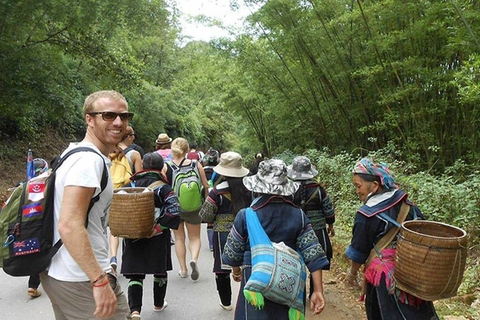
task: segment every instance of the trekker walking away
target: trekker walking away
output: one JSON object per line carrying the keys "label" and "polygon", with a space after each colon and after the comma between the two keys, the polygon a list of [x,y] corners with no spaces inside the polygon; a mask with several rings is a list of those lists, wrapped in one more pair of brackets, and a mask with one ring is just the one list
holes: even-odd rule
{"label": "trekker walking away", "polygon": [[370,159],[364,158],[355,164],[353,171],[353,182],[358,196],[364,204],[356,212],[351,243],[346,250],[346,255],[351,261],[351,268],[346,278],[351,286],[358,287],[357,278],[357,273],[362,264],[365,264],[364,273],[365,281],[363,287],[365,295],[365,306],[368,320],[414,320],[434,320],[438,318],[432,302],[424,301],[398,289],[393,288],[394,284],[393,275],[397,232],[390,236],[391,232],[395,226],[394,219],[399,225],[408,220],[425,218],[417,206],[408,200],[408,195],[397,187],[391,173],[385,164],[374,162]]}
{"label": "trekker walking away", "polygon": [[99,200],[94,204],[87,216],[90,199],[101,191],[101,181],[105,164],[111,164],[108,155],[122,139],[129,121],[134,115],[128,112],[128,105],[125,99],[120,93],[113,91],[100,91],[92,94],[86,98],[83,108],[83,113],[87,127],[85,137],[80,143],[71,145],[63,154],[76,147],[88,147],[98,152],[78,152],[70,156],[57,171],[56,175],[54,200],[55,204],[54,243],[61,238],[64,244],[53,258],[48,270],[41,273],[41,280],[45,291],[51,300],[56,319],[90,319],[95,318],[126,319],[129,314],[127,300],[115,276],[110,271],[106,219],[113,192],[112,182],[109,178],[107,186],[100,194]]}
{"label": "trekker walking away", "polygon": [[[303,156],[298,156],[293,159],[292,164],[287,167],[288,177],[293,180],[300,183],[300,187],[295,194],[294,199],[294,203],[301,208],[309,219],[315,233],[326,254],[330,263],[333,255],[332,245],[329,236],[334,236],[335,234],[333,225],[335,221],[335,214],[333,205],[324,187],[313,179],[318,175],[318,172],[307,157]],[[310,290],[309,297],[313,290],[313,285],[311,277],[310,279]],[[330,264],[323,269],[324,270],[330,270]]]}
{"label": "trekker walking away", "polygon": [[[220,156],[217,150],[210,147],[203,158],[201,162],[203,167],[209,187],[209,192],[216,184],[220,179],[222,177],[214,172],[214,166],[218,165]],[[213,251],[213,223],[207,223],[207,234],[210,251]]]}
{"label": "trekker walking away", "polygon": [[212,188],[205,203],[203,204],[199,214],[206,223],[213,223],[213,248],[214,264],[213,271],[215,275],[217,290],[221,300],[220,306],[227,311],[232,310],[231,299],[232,295],[230,275],[232,268],[222,262],[222,256],[227,237],[233,225],[236,214],[240,209],[248,207],[252,200],[249,192],[244,186],[241,179],[248,174],[249,170],[243,166],[243,160],[240,154],[233,152],[226,152],[221,155],[220,162],[214,169],[217,174],[221,175],[223,181]]}
{"label": "trekker walking away", "polygon": [[203,151],[197,150],[197,144],[194,142],[193,142],[189,144],[189,147],[190,149],[186,156],[187,159],[195,160],[200,161],[203,159],[204,155]]}
{"label": "trekker walking away", "polygon": [[132,169],[133,174],[142,170],[143,169],[142,162],[142,156],[140,152],[134,149],[133,142],[135,139],[135,134],[134,130],[132,126],[127,126],[126,132],[124,137],[122,141],[117,146],[123,149],[124,153],[127,158]]}
{"label": "trekker walking away", "polygon": [[171,150],[171,146],[172,138],[170,138],[166,133],[162,133],[160,134],[159,134],[156,141],[155,142],[155,146],[156,152],[160,154],[166,162],[172,159]]}
{"label": "trekker walking away", "polygon": [[181,221],[178,230],[173,231],[175,239],[175,252],[181,268],[177,274],[182,278],[188,277],[188,271],[186,263],[185,227],[187,232],[191,257],[190,265],[192,270],[191,277],[195,282],[199,277],[199,272],[197,263],[201,247],[200,233],[201,227],[201,219],[198,214],[201,206],[202,197],[201,192],[205,193],[205,199],[208,195],[208,185],[202,165],[198,161],[186,159],[185,156],[189,149],[188,141],[183,138],[176,138],[172,143],[172,160],[167,163],[167,177],[179,199],[181,210]]}
{"label": "trekker walking away", "polygon": [[[139,151],[135,150],[132,145],[135,138],[135,134],[132,126],[128,125],[126,129],[126,132],[122,141],[118,144],[118,148],[123,149],[123,157],[128,161],[131,170],[131,174],[128,180],[130,180],[131,175],[142,170],[142,157]],[[117,266],[117,255],[119,243],[119,238],[110,234],[110,252],[111,256],[110,261],[111,266],[116,270]],[[125,181],[124,184],[128,183],[130,181]]]}
{"label": "trekker walking away", "polygon": [[153,287],[154,311],[163,311],[168,305],[165,299],[168,279],[167,272],[173,269],[171,257],[170,228],[177,229],[180,222],[180,208],[177,197],[170,186],[166,183],[162,171],[164,164],[163,158],[155,152],[145,154],[143,161],[143,171],[137,172],[132,178],[132,182],[125,187],[147,187],[153,190],[154,194],[156,211],[159,213],[154,228],[150,237],[142,239],[124,239],[121,273],[129,280],[128,289],[128,302],[133,319],[139,320],[142,308],[143,284],[146,274],[154,274]]}
{"label": "trekker walking away", "polygon": [[[314,290],[310,298],[310,308],[316,315],[323,311],[325,303],[322,280],[322,271],[329,263],[321,246],[318,242],[311,225],[302,210],[293,204],[293,195],[298,188],[298,184],[288,179],[286,165],[282,160],[273,159],[262,161],[259,165],[257,175],[244,177],[243,182],[246,188],[258,195],[249,208],[240,210],[235,218],[234,225],[229,233],[222,258],[224,262],[232,267],[233,279],[241,283],[234,320],[254,319],[288,320],[291,306],[275,302],[267,298],[246,300],[246,296],[251,296],[243,291],[251,278],[257,274],[252,267],[254,261],[271,271],[281,264],[282,260],[275,260],[267,250],[256,251],[251,248],[256,246],[252,241],[252,235],[249,229],[253,226],[255,232],[266,234],[270,241],[278,244],[282,243],[301,254],[302,258],[311,273],[314,285]],[[293,278],[288,274],[287,283],[274,285],[270,288],[281,288],[274,292],[282,297],[288,296],[289,299],[301,304],[301,309],[305,309],[304,287],[297,286],[300,291],[280,289],[286,286],[290,288],[294,284],[301,284],[298,278]],[[284,281],[280,275],[276,277],[268,273],[264,274],[277,280]],[[257,284],[264,284],[260,279],[256,276]],[[306,272],[302,261],[301,273]],[[251,222],[258,222],[258,225],[252,225]],[[252,221],[249,217],[258,218]],[[257,306],[250,304],[257,302]]]}

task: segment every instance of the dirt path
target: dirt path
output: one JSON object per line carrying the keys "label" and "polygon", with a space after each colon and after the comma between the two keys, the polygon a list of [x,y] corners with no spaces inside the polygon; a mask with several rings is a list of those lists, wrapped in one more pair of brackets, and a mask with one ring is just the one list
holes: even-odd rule
{"label": "dirt path", "polygon": [[345,286],[344,275],[340,268],[333,263],[332,264],[332,270],[323,273],[325,297],[326,301],[326,306],[324,310],[320,315],[316,316],[308,309],[308,302],[307,305],[306,319],[311,320],[315,319],[330,320],[349,320],[353,319],[358,320],[367,320],[362,302],[359,302],[359,293]]}

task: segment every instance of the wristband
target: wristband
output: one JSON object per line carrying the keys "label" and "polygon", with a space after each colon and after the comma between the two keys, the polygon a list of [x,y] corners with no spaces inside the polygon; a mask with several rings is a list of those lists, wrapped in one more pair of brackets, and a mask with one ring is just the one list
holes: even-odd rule
{"label": "wristband", "polygon": [[108,284],[109,284],[109,280],[106,280],[106,281],[100,284],[93,284],[93,287],[102,287]]}
{"label": "wristband", "polygon": [[107,276],[107,274],[108,273],[104,272],[94,280],[90,282],[93,286],[95,284],[103,278]]}

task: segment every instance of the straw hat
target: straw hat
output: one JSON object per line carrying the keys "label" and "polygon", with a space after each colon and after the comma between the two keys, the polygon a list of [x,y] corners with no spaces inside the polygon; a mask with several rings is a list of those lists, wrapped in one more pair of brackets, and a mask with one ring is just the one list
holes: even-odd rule
{"label": "straw hat", "polygon": [[299,187],[299,183],[289,180],[287,176],[287,167],[283,160],[275,159],[271,159],[260,162],[257,174],[243,178],[243,183],[248,190],[258,193],[276,195],[281,195],[286,196],[293,195]]}
{"label": "straw hat", "polygon": [[161,144],[159,145],[167,144],[171,142],[172,142],[172,138],[171,138],[165,133],[161,133],[160,135],[159,133],[157,140],[156,139],[156,144]]}
{"label": "straw hat", "polygon": [[218,165],[213,168],[214,171],[224,176],[231,177],[243,177],[250,173],[248,169],[242,166],[243,160],[240,154],[233,152],[226,152],[221,154],[220,161]]}
{"label": "straw hat", "polygon": [[287,167],[288,177],[294,180],[308,180],[313,178],[318,175],[318,171],[313,166],[308,158],[304,156],[298,156],[293,159],[292,165]]}

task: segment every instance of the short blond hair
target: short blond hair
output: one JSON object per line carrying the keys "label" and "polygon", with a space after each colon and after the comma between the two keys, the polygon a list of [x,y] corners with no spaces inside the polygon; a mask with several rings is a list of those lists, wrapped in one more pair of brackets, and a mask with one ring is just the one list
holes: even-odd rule
{"label": "short blond hair", "polygon": [[95,103],[98,99],[103,98],[108,98],[112,100],[117,100],[121,101],[125,103],[128,110],[128,104],[126,100],[123,95],[116,91],[112,90],[104,90],[102,91],[98,91],[91,94],[86,98],[83,107],[83,114],[84,116],[94,110]]}
{"label": "short blond hair", "polygon": [[171,151],[173,155],[181,156],[185,156],[186,154],[189,150],[189,144],[187,140],[184,138],[181,137],[174,139],[171,144]]}

